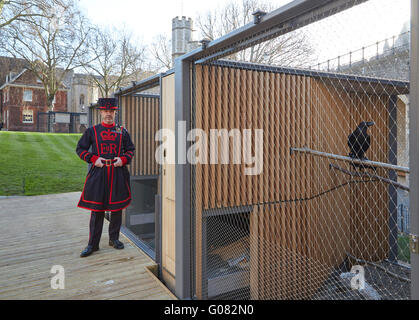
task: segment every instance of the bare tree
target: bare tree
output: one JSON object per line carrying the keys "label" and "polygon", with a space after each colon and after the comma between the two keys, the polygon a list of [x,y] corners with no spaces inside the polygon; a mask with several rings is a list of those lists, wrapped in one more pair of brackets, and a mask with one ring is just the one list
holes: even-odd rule
{"label": "bare tree", "polygon": [[102,29],[96,28],[91,34],[89,38],[89,46],[91,53],[91,61],[82,66],[90,76],[92,80],[98,87],[102,96],[107,97],[119,87],[125,85],[127,82],[136,80],[143,69],[144,57],[144,53],[145,49],[134,41],[131,34],[123,30],[119,30],[114,28],[110,29]]}
{"label": "bare tree", "polygon": [[72,0],[43,0],[42,6],[31,7],[25,10],[26,18],[22,20],[17,20],[2,29],[2,48],[15,58],[21,58],[28,62],[28,67],[41,81],[44,87],[48,106],[52,111],[55,95],[62,84],[65,77],[69,72],[78,67],[85,61],[88,51],[86,44],[87,36],[91,28],[84,17],[80,13]]}
{"label": "bare tree", "polygon": [[150,49],[150,54],[154,59],[155,63],[152,67],[158,71],[165,71],[172,68],[172,51],[171,53],[172,47],[171,40],[166,36],[162,34],[156,36],[151,44]]}
{"label": "bare tree", "polygon": [[[310,57],[313,51],[308,38],[302,31],[296,31],[268,41],[267,41],[236,53],[228,57],[231,59],[250,62],[291,66],[300,66],[309,65]],[[211,40],[218,38],[236,29],[253,21],[252,13],[258,10],[269,12],[275,9],[273,5],[267,2],[263,2],[258,0],[244,0],[239,4],[232,2],[227,3],[222,9],[209,11],[204,14],[197,17],[197,27],[201,33],[202,37]]]}
{"label": "bare tree", "polygon": [[39,13],[31,12],[29,10],[36,7],[42,7],[44,0],[0,0],[0,28],[4,27],[16,21],[23,21],[30,17],[37,16],[39,15]]}

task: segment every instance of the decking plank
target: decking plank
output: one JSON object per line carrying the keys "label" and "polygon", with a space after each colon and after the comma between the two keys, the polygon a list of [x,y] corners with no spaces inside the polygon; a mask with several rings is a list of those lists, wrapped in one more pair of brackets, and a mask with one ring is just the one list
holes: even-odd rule
{"label": "decking plank", "polygon": [[[120,239],[125,243],[125,250],[116,250],[108,245],[108,223],[106,219],[100,245],[100,250],[85,258],[79,258],[80,251],[87,245],[88,235],[89,212],[75,207],[81,193],[67,193],[69,194],[4,199],[0,199],[0,216],[2,223],[0,227],[0,240],[3,245],[0,255],[0,300],[11,299],[78,299],[160,299],[167,300],[176,299],[144,268],[156,264],[121,233]],[[51,289],[50,285],[53,275],[50,271],[53,265],[62,265],[65,270],[65,289]]]}

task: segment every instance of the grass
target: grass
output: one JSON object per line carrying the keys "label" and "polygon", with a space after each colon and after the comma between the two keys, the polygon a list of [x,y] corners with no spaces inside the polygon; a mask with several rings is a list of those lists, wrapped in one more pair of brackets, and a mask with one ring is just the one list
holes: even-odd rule
{"label": "grass", "polygon": [[409,236],[401,234],[399,234],[398,241],[398,260],[410,263],[410,251],[409,240]]}
{"label": "grass", "polygon": [[17,195],[37,195],[70,192],[81,191],[85,179],[87,167],[85,162],[79,159],[75,151],[77,143],[81,136],[80,134],[64,134],[0,131],[0,196]]}

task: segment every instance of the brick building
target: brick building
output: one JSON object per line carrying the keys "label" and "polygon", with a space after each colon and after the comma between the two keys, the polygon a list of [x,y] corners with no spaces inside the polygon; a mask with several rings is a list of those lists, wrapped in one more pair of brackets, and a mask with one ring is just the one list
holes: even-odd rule
{"label": "brick building", "polygon": [[[23,67],[19,73],[10,71],[1,82],[5,81],[0,87],[0,108],[1,118],[0,122],[3,122],[3,128],[12,131],[38,131],[38,113],[45,113],[49,111],[47,104],[44,87],[35,74]],[[53,111],[58,112],[67,112],[67,89],[63,84],[56,93]]]}
{"label": "brick building", "polygon": [[[49,131],[48,126],[48,121],[55,124],[50,129],[54,132],[83,132],[87,123],[87,116],[88,106],[97,102],[97,99],[103,96],[91,75],[78,73],[73,70],[68,71],[63,78],[61,89],[57,93],[53,112],[65,112],[68,114],[55,114],[50,117],[44,113],[49,111],[47,106],[44,87],[40,81],[28,68],[28,64],[25,60],[12,57],[0,56],[0,123],[3,123],[3,130],[18,131]],[[133,80],[137,81],[150,76],[152,72],[142,71],[120,85],[122,86],[128,85]],[[61,68],[57,72],[64,72]]]}

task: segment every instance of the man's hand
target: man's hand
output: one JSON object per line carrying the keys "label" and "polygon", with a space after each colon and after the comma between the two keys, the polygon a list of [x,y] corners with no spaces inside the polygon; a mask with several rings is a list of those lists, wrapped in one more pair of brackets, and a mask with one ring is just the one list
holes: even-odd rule
{"label": "man's hand", "polygon": [[123,163],[120,157],[116,157],[113,159],[118,161],[114,162],[114,167],[122,167],[123,165]]}
{"label": "man's hand", "polygon": [[98,167],[102,168],[104,165],[104,163],[102,163],[102,159],[104,161],[105,159],[101,157],[99,157],[96,161],[94,165],[97,167]]}

